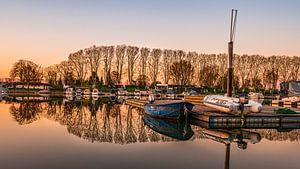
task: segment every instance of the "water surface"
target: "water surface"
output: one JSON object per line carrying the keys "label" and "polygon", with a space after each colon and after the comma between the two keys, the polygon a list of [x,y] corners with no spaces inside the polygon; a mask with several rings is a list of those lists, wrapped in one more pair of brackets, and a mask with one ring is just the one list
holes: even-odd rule
{"label": "water surface", "polygon": [[300,129],[283,132],[279,132],[275,129],[256,129],[214,130],[187,123],[179,123],[160,121],[145,118],[142,110],[137,109],[124,105],[92,100],[78,101],[64,101],[60,99],[43,102],[32,101],[14,102],[0,102],[0,168],[6,169],[13,168],[129,168],[188,168],[192,169],[207,168],[213,169],[226,168],[259,168],[263,169],[268,168],[276,169],[283,168],[300,168],[299,158],[300,154],[299,149]]}

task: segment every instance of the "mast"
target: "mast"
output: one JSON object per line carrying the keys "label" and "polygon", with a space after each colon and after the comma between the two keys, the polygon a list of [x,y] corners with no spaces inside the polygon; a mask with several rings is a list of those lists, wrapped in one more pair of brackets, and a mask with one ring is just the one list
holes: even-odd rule
{"label": "mast", "polygon": [[233,43],[235,35],[236,25],[237,11],[236,9],[232,9],[231,13],[231,17],[230,34],[230,40],[228,44],[228,70],[227,87],[227,95],[228,97],[232,97],[233,83]]}

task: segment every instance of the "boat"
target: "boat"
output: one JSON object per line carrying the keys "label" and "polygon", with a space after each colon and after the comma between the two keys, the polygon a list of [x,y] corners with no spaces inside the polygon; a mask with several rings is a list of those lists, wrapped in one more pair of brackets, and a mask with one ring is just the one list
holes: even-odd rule
{"label": "boat", "polygon": [[68,95],[74,95],[75,93],[74,88],[70,87],[68,87],[67,89],[66,87],[65,94]]}
{"label": "boat", "polygon": [[0,84],[0,94],[7,94],[8,90],[4,84]]}
{"label": "boat", "polygon": [[136,89],[133,94],[135,96],[141,96],[141,91]]}
{"label": "boat", "polygon": [[287,81],[289,82],[284,82],[280,83],[280,99],[282,99],[284,101],[299,102],[300,100],[300,81]]}
{"label": "boat", "polygon": [[42,90],[38,91],[38,94],[42,96],[49,96],[50,94],[50,90],[48,89],[44,89],[46,90]]}
{"label": "boat", "polygon": [[82,94],[82,88],[81,90],[80,88],[76,90],[76,96],[81,96]]}
{"label": "boat", "polygon": [[98,96],[100,94],[98,89],[96,88],[95,87],[92,91],[92,96]]}
{"label": "boat", "polygon": [[91,93],[90,89],[85,89],[83,93],[83,95],[87,96],[91,95]]}
{"label": "boat", "polygon": [[174,90],[168,89],[166,92],[166,97],[170,99],[174,99],[175,98],[175,94]]}
{"label": "boat", "polygon": [[187,113],[193,110],[192,109],[194,105],[191,103],[185,102],[181,100],[156,100],[151,103],[147,103],[144,105],[145,113],[151,116],[159,118],[163,118],[178,119],[185,117],[184,115],[188,115],[184,113]]}
{"label": "boat", "polygon": [[150,90],[141,90],[140,92],[141,96],[148,96],[150,92],[148,91]]}
{"label": "boat", "polygon": [[[239,98],[229,97],[221,95],[208,95],[204,97],[203,101],[204,105],[208,107],[213,108],[219,111],[229,113],[235,113],[240,111],[241,105]],[[255,101],[251,100],[250,99],[248,103],[244,105],[244,109],[245,111],[249,111],[254,113],[258,113],[261,112],[262,108],[262,105],[259,103]]]}
{"label": "boat", "polygon": [[109,97],[111,102],[116,102],[116,91],[113,89],[111,89]]}
{"label": "boat", "polygon": [[180,140],[189,140],[194,134],[193,130],[191,128],[190,124],[189,124],[185,121],[173,121],[162,119],[153,118],[153,117],[147,115],[143,115],[143,120],[148,127],[156,132],[157,132],[166,136]]}
{"label": "boat", "polygon": [[262,93],[258,92],[259,93],[253,92],[249,92],[248,97],[250,98],[248,99],[255,100],[259,100],[264,99],[264,95]]}

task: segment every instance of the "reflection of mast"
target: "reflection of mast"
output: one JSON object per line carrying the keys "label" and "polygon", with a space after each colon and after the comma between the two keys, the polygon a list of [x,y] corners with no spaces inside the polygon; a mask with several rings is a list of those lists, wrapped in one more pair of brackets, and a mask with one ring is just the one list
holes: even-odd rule
{"label": "reflection of mast", "polygon": [[229,143],[224,145],[226,145],[226,150],[225,154],[226,152],[225,157],[225,167],[223,168],[228,169],[230,168],[230,143]]}
{"label": "reflection of mast", "polygon": [[203,128],[202,132],[205,138],[207,138],[220,143],[224,144],[226,148],[225,157],[225,164],[224,168],[227,169],[229,169],[230,163],[230,146],[232,142],[236,142],[238,146],[238,148],[245,149],[247,148],[247,143],[249,142],[253,144],[258,143],[261,139],[261,137],[259,133],[243,130],[214,130]]}

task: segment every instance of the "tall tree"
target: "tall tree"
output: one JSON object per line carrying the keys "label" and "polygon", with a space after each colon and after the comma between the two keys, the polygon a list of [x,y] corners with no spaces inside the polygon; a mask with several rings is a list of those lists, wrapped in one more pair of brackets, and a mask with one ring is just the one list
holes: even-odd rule
{"label": "tall tree", "polygon": [[109,46],[105,47],[102,47],[102,52],[103,64],[104,80],[104,84],[108,85],[110,82],[111,65],[113,57],[114,57],[114,46]]}
{"label": "tall tree", "polygon": [[133,84],[133,79],[135,64],[138,58],[139,49],[138,47],[128,46],[126,49],[127,62],[128,64],[127,63],[128,75],[128,80],[129,84]]}
{"label": "tall tree", "polygon": [[116,60],[115,64],[117,71],[118,75],[117,73],[117,83],[120,84],[122,79],[123,71],[124,60],[125,56],[126,46],[124,45],[118,45],[116,48]]}
{"label": "tall tree", "polygon": [[140,71],[139,78],[140,82],[138,82],[142,85],[145,85],[146,83],[146,78],[145,80],[147,72],[146,71],[148,58],[150,53],[150,49],[148,48],[141,48],[140,53],[141,53],[140,56]]}
{"label": "tall tree", "polygon": [[159,61],[162,54],[162,50],[160,49],[153,49],[151,52],[150,56],[151,56],[149,60],[149,72],[151,79],[152,83],[154,83],[158,80],[157,79],[159,67]]}
{"label": "tall tree", "polygon": [[76,73],[77,80],[79,80],[81,84],[85,80],[87,73],[87,58],[83,50],[79,50],[78,52],[72,53],[70,54],[68,58],[71,63],[72,64],[74,69]]}
{"label": "tall tree", "polygon": [[[99,47],[93,46],[89,48],[86,48],[84,51],[86,55],[88,63],[89,64],[91,77],[95,77],[91,79],[94,84],[96,81],[97,76],[98,78],[98,72],[101,61],[101,48]],[[96,76],[91,76],[94,75]]]}
{"label": "tall tree", "polygon": [[168,84],[170,79],[170,67],[173,61],[173,52],[174,51],[165,49],[163,52],[162,67],[164,82],[166,84]]}
{"label": "tall tree", "polygon": [[171,75],[173,79],[176,84],[182,84],[180,85],[190,84],[191,82],[191,80],[194,74],[194,66],[193,68],[190,62],[185,60],[182,60],[178,62],[177,61],[172,63],[171,68]]}
{"label": "tall tree", "polygon": [[41,82],[43,77],[43,71],[41,67],[41,66],[38,65],[31,61],[25,60],[19,60],[18,62],[14,63],[13,67],[10,72],[10,77],[13,79],[18,78],[20,81],[28,83],[31,82]]}

